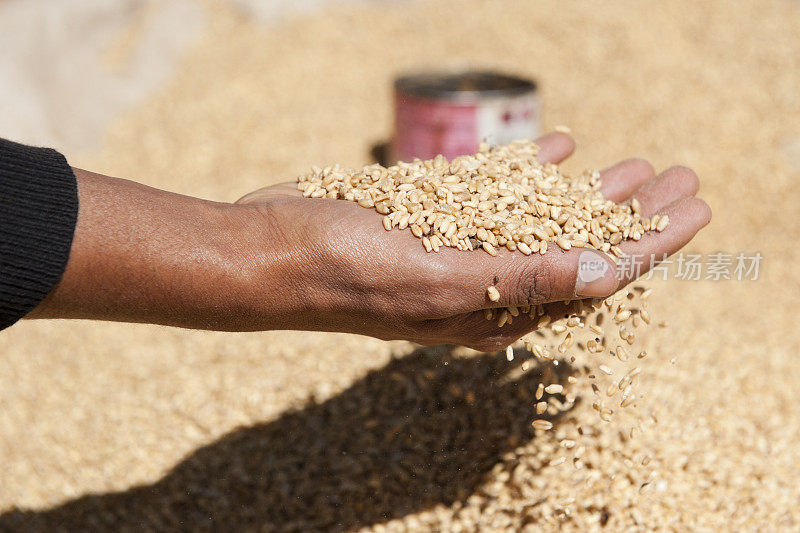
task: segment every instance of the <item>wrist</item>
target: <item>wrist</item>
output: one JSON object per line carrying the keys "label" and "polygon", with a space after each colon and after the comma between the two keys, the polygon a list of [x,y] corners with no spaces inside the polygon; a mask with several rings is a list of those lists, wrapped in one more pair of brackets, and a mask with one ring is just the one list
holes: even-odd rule
{"label": "wrist", "polygon": [[251,331],[273,329],[296,329],[302,327],[302,317],[309,306],[308,287],[304,282],[303,270],[305,250],[284,237],[279,209],[270,203],[256,205],[218,204],[211,209],[210,215],[217,229],[216,235],[211,244],[220,290],[224,292],[225,318],[220,318],[217,329],[225,329],[238,331]]}

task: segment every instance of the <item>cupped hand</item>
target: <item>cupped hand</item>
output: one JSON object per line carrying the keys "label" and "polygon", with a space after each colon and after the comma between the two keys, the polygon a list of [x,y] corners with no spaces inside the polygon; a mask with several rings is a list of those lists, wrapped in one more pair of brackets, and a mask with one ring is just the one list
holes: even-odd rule
{"label": "cupped hand", "polygon": [[[282,292],[293,300],[288,326],[295,329],[350,332],[386,339],[404,339],[423,344],[454,343],[486,351],[501,349],[535,328],[537,320],[521,315],[511,324],[499,327],[496,320],[487,321],[483,309],[543,304],[548,312],[558,313],[566,300],[609,296],[632,280],[630,273],[615,273],[616,265],[600,252],[588,251],[610,265],[605,275],[588,284],[578,281],[578,266],[588,249],[580,248],[564,251],[552,245],[545,254],[526,255],[500,248],[495,258],[480,250],[467,252],[443,246],[438,253],[428,253],[409,230],[384,230],[380,214],[350,201],[304,198],[293,182],[266,187],[242,197],[237,204],[253,216],[292,266],[282,277]],[[641,159],[628,159],[602,171],[602,193],[614,202],[627,202],[636,197],[640,203],[642,216],[668,215],[670,223],[662,233],[649,232],[640,240],[619,243],[623,253],[646,257],[640,275],[650,267],[649,258],[661,259],[678,251],[711,221],[711,210],[704,201],[695,197],[699,186],[697,175],[687,167],[672,167],[656,176],[652,165]],[[540,161],[558,163],[570,156],[576,145],[566,134],[552,133],[538,139]],[[486,288],[494,284],[502,295],[497,303],[489,300]]]}

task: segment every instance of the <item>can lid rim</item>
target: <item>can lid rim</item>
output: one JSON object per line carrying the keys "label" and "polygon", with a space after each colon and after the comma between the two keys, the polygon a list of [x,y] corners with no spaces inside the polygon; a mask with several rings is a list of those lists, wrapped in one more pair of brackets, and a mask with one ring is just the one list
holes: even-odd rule
{"label": "can lid rim", "polygon": [[536,92],[537,86],[535,81],[512,75],[497,72],[480,70],[469,70],[467,71],[433,71],[401,76],[395,79],[394,84],[395,92],[399,94],[425,97],[437,99],[460,100],[473,100],[504,96],[513,96]]}

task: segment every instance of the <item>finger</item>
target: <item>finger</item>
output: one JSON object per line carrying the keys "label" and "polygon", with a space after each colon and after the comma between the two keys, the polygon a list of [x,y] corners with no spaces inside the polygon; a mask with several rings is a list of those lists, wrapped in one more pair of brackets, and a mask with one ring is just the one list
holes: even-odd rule
{"label": "finger", "polygon": [[711,210],[707,203],[700,199],[690,196],[679,199],[657,212],[658,216],[669,216],[669,225],[661,232],[648,232],[638,241],[626,240],[617,245],[629,258],[621,260],[621,264],[617,266],[617,270],[620,288],[646,272],[665,257],[673,254],[684,246],[704,227],[711,221]]}
{"label": "finger", "polygon": [[564,160],[572,154],[576,147],[575,141],[567,134],[556,132],[552,132],[538,138],[534,141],[540,148],[537,158],[543,163],[552,163],[557,164]]}
{"label": "finger", "polygon": [[601,184],[600,191],[606,198],[615,202],[622,202],[626,200],[641,187],[655,177],[655,171],[652,165],[644,159],[635,158],[620,162],[602,171],[601,172]]}
{"label": "finger", "polygon": [[[710,222],[712,214],[709,206],[703,200],[690,196],[679,199],[662,209],[656,214],[670,217],[670,224],[661,232],[648,232],[639,241],[625,240],[618,245],[628,257],[637,259],[640,268],[617,267],[618,279],[613,289],[607,291],[609,295],[623,287],[661,261],[681,249],[704,227]],[[437,333],[449,337],[450,342],[464,345],[481,351],[492,352],[503,349],[525,335],[537,329],[539,318],[520,313],[500,326],[499,315],[496,311],[490,319],[480,310],[432,322]],[[562,301],[555,301],[545,305],[545,312],[553,320],[565,318],[575,311],[574,302],[568,304]],[[568,257],[571,253],[562,253],[561,257]],[[590,304],[590,300],[585,300],[586,306]]]}
{"label": "finger", "polygon": [[[448,315],[462,313],[486,308],[515,307],[531,307],[545,303],[591,297],[606,297],[613,294],[617,286],[613,261],[605,254],[589,248],[575,248],[565,252],[556,246],[543,255],[535,254],[528,256],[503,249],[494,257],[479,253],[465,254],[456,250],[443,250],[438,259],[447,262],[443,265],[448,272],[459,271],[459,277],[452,276],[443,281],[450,296],[451,307],[446,310]],[[488,290],[491,285],[499,293],[499,297]]]}
{"label": "finger", "polygon": [[662,208],[669,205],[682,197],[694,196],[699,188],[699,180],[695,172],[688,167],[678,166],[672,166],[638,189],[633,195],[640,203],[642,216],[648,217]]}
{"label": "finger", "polygon": [[[481,308],[530,307],[545,303],[593,297],[605,298],[652,267],[651,262],[674,253],[690,241],[699,230],[710,222],[711,215],[709,206],[702,200],[689,196],[675,201],[657,214],[669,216],[670,222],[663,232],[647,232],[639,241],[627,240],[618,245],[624,254],[633,254],[639,259],[635,270],[622,259],[619,265],[613,264],[607,255],[589,248],[572,249],[565,252],[559,249],[549,251],[544,255],[524,255],[501,250],[496,258],[479,256],[468,263],[460,262],[461,275],[458,285],[450,287],[455,295],[453,313],[459,313]],[[499,291],[499,299],[494,302],[486,288],[491,285]]]}

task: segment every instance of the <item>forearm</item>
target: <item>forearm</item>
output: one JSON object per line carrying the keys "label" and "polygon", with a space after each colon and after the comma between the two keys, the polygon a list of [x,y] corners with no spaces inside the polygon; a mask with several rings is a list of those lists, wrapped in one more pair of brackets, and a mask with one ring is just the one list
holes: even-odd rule
{"label": "forearm", "polygon": [[[205,329],[244,329],[243,324],[252,322],[255,314],[262,329],[283,327],[283,303],[269,300],[265,295],[276,295],[269,280],[282,278],[280,254],[271,254],[267,235],[255,235],[242,227],[247,221],[232,205],[212,202],[159,190],[131,182],[75,169],[78,185],[80,207],[73,243],[66,269],[60,282],[44,302],[30,314],[28,318],[77,318],[151,323]],[[255,276],[264,292],[259,296],[251,290]],[[259,241],[260,247],[254,248],[254,239]],[[259,254],[251,255],[254,249],[260,250]]]}

